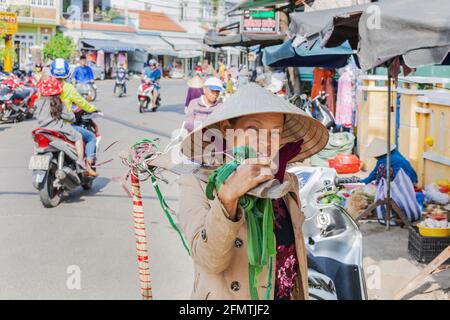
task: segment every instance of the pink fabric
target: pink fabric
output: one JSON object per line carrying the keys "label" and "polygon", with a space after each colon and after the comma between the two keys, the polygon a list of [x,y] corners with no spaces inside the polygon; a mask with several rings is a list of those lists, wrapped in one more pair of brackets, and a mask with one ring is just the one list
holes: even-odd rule
{"label": "pink fabric", "polygon": [[352,119],[353,99],[352,82],[351,75],[349,71],[345,71],[339,79],[338,85],[338,89],[336,110],[336,114],[335,118],[336,120],[336,124],[345,126],[346,127],[352,127]]}

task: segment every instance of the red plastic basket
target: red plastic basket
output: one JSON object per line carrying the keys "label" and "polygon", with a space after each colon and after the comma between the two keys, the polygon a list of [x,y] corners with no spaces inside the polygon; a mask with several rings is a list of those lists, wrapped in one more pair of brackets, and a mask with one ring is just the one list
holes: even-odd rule
{"label": "red plastic basket", "polygon": [[330,168],[334,168],[338,174],[353,174],[359,172],[360,168],[361,160],[360,162],[359,158],[354,155],[340,154],[339,154],[334,158],[328,160],[328,161]]}

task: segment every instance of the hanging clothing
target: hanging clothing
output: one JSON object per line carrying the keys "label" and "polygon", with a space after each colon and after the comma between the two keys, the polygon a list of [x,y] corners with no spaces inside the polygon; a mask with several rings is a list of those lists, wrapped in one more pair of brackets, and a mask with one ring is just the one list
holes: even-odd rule
{"label": "hanging clothing", "polygon": [[329,95],[327,99],[327,106],[334,116],[335,112],[335,89],[333,83],[333,78],[335,75],[335,71],[330,69],[318,68],[314,68],[313,77],[314,77],[312,90],[311,93],[311,98],[313,99],[318,96],[321,91],[323,91]]}
{"label": "hanging clothing", "polygon": [[126,64],[127,60],[127,59],[126,55],[122,52],[121,51],[118,55],[117,60],[118,64]]}
{"label": "hanging clothing", "polygon": [[335,118],[336,124],[341,125],[345,127],[352,127],[353,103],[353,90],[352,79],[350,70],[345,70],[339,79],[338,84],[338,88],[336,108],[336,116]]}
{"label": "hanging clothing", "polygon": [[105,64],[105,55],[104,51],[100,50],[97,53],[97,59],[96,63],[98,67],[103,68],[104,68]]}

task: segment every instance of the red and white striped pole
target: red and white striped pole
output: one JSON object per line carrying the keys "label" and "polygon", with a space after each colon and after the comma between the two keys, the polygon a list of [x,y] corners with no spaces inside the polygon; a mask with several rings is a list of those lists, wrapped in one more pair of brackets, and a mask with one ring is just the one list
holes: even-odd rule
{"label": "red and white striped pole", "polygon": [[131,181],[133,200],[133,213],[136,244],[136,249],[140,282],[142,299],[145,300],[153,300],[152,293],[151,280],[149,264],[149,258],[148,253],[146,232],[141,190],[140,186],[140,182],[137,176],[137,172],[136,174],[131,174]]}

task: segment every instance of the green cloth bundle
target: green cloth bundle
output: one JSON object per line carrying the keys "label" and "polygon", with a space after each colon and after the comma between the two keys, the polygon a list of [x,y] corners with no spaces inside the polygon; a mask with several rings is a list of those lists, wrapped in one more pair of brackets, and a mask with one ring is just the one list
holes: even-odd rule
{"label": "green cloth bundle", "polygon": [[[248,228],[248,238],[249,282],[251,300],[259,300],[258,292],[257,288],[258,284],[258,277],[262,272],[264,267],[268,266],[267,286],[264,299],[269,301],[272,287],[272,281],[273,259],[276,253],[276,248],[275,237],[273,229],[274,214],[271,199],[265,199],[257,198],[253,196],[245,195],[239,199],[239,206],[244,210]],[[252,158],[256,158],[256,153],[248,146],[239,147],[234,150],[234,156],[235,160],[226,164],[212,173],[209,178],[206,192],[207,198],[214,201],[214,188],[218,193],[221,186],[238,167],[244,160]]]}

